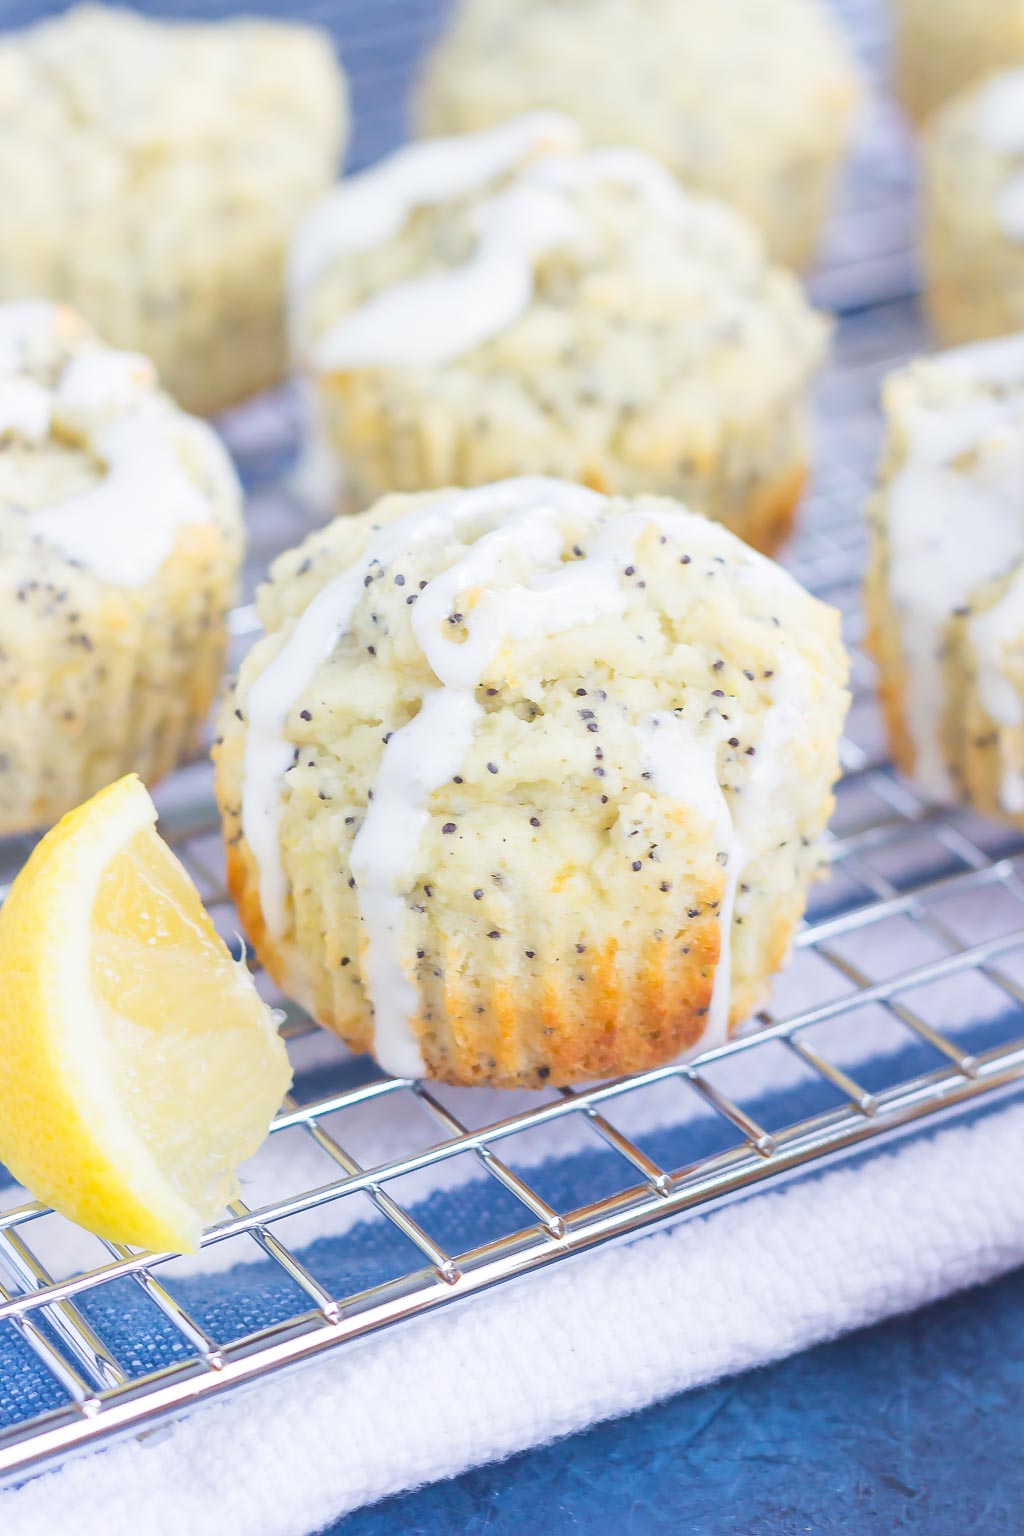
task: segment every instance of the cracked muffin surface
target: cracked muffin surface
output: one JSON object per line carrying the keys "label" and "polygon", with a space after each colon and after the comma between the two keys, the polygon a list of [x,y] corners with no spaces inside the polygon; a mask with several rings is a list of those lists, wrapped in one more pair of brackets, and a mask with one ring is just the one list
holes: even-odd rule
{"label": "cracked muffin surface", "polygon": [[277,382],[285,373],[284,260],[288,241],[302,215],[331,182],[347,132],[346,87],[327,35],[307,26],[241,19],[208,24],[160,23],[125,9],[86,4],[0,41],[0,300],[39,298],[63,301],[79,310],[111,344],[141,351],[154,360],[165,386],[185,408],[207,414]]}
{"label": "cracked muffin surface", "polygon": [[112,780],[134,769],[151,784],[194,750],[220,680],[226,641],[225,615],[235,596],[243,542],[240,487],[226,451],[208,425],[185,415],[158,389],[153,365],[143,356],[107,348],[70,310],[38,301],[0,305],[0,833],[48,824]]}
{"label": "cracked muffin surface", "polygon": [[215,755],[232,890],[256,950],[278,982],[324,1023],[397,1074],[504,1085],[563,1084],[647,1067],[721,1040],[763,1000],[770,976],[783,962],[822,856],[819,840],[831,807],[847,675],[836,614],[719,526],[662,498],[612,499],[564,482],[528,477],[470,490],[386,498],[369,512],[335,522],[277,561],[258,602],[267,633],[248,655],[222,712]]}
{"label": "cracked muffin surface", "polygon": [[416,143],[341,185],[313,212],[293,247],[290,272],[292,338],[298,365],[313,385],[327,445],[361,505],[388,491],[481,484],[523,473],[549,473],[611,494],[668,493],[721,521],[757,547],[772,550],[790,527],[807,468],[807,390],[825,351],[828,323],[809,307],[794,276],[767,261],[755,230],[724,205],[688,194],[663,166],[637,150],[584,150],[577,125],[557,113],[535,113],[480,134]]}

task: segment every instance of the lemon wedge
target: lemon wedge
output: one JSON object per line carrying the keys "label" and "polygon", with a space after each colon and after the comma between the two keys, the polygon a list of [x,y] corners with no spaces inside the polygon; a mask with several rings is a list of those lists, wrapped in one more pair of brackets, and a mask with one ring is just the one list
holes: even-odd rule
{"label": "lemon wedge", "polygon": [[186,872],[155,830],[156,807],[134,774],[115,783],[69,814],[44,837],[19,874],[0,912],[0,1159],[35,1196],[101,1237],[149,1250],[193,1251],[204,1225],[232,1197],[237,1166],[258,1148],[291,1080],[287,1056],[270,1014],[246,970],[229,956]]}

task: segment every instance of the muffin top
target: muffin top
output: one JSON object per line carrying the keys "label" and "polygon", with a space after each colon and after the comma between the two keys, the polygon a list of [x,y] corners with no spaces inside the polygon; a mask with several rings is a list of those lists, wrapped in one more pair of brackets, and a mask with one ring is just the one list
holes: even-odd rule
{"label": "muffin top", "polygon": [[991,221],[1006,239],[1024,243],[1024,68],[998,72],[953,98],[935,117],[929,129],[931,179],[935,188],[950,187],[959,201],[968,197],[973,204],[989,208]]}
{"label": "muffin top", "polygon": [[858,73],[830,7],[810,0],[624,0],[460,0],[452,24],[429,63],[423,84],[422,118],[430,132],[480,128],[533,107],[555,107],[576,116],[596,144],[632,144],[660,157],[690,185],[729,195],[760,174],[774,182],[781,162],[802,163],[822,145],[841,145],[859,92]]}
{"label": "muffin top", "polygon": [[318,375],[377,369],[413,384],[417,378],[464,411],[523,395],[552,412],[599,416],[608,435],[656,429],[649,412],[661,411],[677,430],[681,414],[707,449],[724,419],[738,423],[758,414],[766,400],[799,390],[824,350],[826,323],[809,309],[794,277],[767,262],[759,237],[741,217],[711,200],[688,195],[661,164],[635,150],[583,150],[577,125],[558,113],[531,113],[487,132],[412,144],[371,170],[344,181],[308,219],[293,248],[290,285],[293,340],[300,363]]}
{"label": "muffin top", "polygon": [[[886,380],[884,398],[889,427],[885,467],[885,495],[876,502],[875,517],[884,540],[889,583],[912,680],[906,698],[908,724],[916,753],[915,773],[937,799],[953,799],[953,785],[942,747],[941,724],[946,701],[945,670],[950,625],[963,625],[982,705],[996,723],[1010,728],[1024,724],[1024,688],[1011,677],[1021,671],[1018,651],[1024,626],[1024,335],[954,349],[913,363]],[[1024,778],[1002,787],[1006,809],[1024,810]]]}
{"label": "muffin top", "polygon": [[[610,499],[569,483],[528,477],[471,490],[388,497],[363,515],[336,521],[277,562],[258,602],[268,633],[247,657],[221,722],[221,800],[255,864],[263,926],[274,940],[288,942],[300,894],[326,851],[344,972],[373,999],[379,1060],[396,1072],[422,1065],[408,1023],[414,1009],[407,967],[412,950],[468,966],[475,945],[501,975],[529,962],[515,946],[517,904],[541,910],[552,945],[570,954],[582,935],[629,943],[700,920],[727,929],[711,1026],[721,1034],[729,1017],[728,928],[740,878],[755,880],[759,861],[789,843],[793,866],[817,856],[798,836],[804,815],[818,817],[836,774],[845,664],[835,615],[724,529],[662,498]],[[302,956],[296,956],[291,984],[301,986]]]}
{"label": "muffin top", "polygon": [[212,429],[183,413],[158,387],[153,365],[142,356],[105,347],[72,311],[40,300],[0,305],[0,561],[26,563],[37,574],[67,580],[69,566],[78,567],[101,582],[124,588],[142,587],[156,575],[184,526],[214,522],[236,543],[240,540],[241,492],[230,459]]}
{"label": "muffin top", "polygon": [[262,217],[277,226],[306,206],[332,174],[344,130],[344,85],[327,36],[307,26],[235,19],[211,25],[158,23],[129,10],[87,5],[0,40],[0,198],[6,211],[0,226],[0,275],[6,260],[17,276],[16,253],[41,292],[57,291],[57,283],[40,261],[69,259],[59,244],[73,228],[72,258],[83,262],[93,237],[130,239],[136,259],[166,257],[166,241],[183,227]]}

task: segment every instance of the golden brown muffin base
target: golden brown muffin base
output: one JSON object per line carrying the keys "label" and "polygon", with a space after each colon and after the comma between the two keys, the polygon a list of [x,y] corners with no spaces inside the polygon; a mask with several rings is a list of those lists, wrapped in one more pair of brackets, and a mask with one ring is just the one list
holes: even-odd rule
{"label": "golden brown muffin base", "polygon": [[[648,941],[640,958],[623,955],[615,941],[588,954],[589,985],[570,993],[548,979],[526,1054],[519,1033],[523,1004],[513,988],[496,981],[488,1005],[499,1026],[494,1054],[482,1059],[476,1038],[478,993],[461,993],[457,985],[445,985],[446,1027],[439,1033],[437,1020],[418,1017],[411,1021],[423,1054],[427,1078],[457,1086],[516,1088],[559,1087],[654,1069],[697,1047],[705,1031],[719,949],[719,924],[715,918],[703,925],[697,937],[688,932],[690,957],[685,969],[672,971],[663,957],[674,946]],[[285,994],[298,995],[320,1024],[357,1051],[373,1053],[373,1015],[339,1018],[307,996],[285,945],[269,937],[251,867],[236,841],[226,846],[227,884],[250,940],[270,976]],[[805,905],[802,891],[797,900],[781,904],[768,944],[772,974],[783,965]],[[771,977],[734,988],[730,1006],[729,1033],[766,1001]]]}

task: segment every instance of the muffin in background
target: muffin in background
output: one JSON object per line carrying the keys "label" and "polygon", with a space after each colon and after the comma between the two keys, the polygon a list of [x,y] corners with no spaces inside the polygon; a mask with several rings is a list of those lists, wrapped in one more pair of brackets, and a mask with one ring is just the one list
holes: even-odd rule
{"label": "muffin in background", "polygon": [[736,206],[760,228],[772,257],[799,268],[810,262],[831,203],[860,91],[859,73],[828,5],[809,0],[579,0],[460,0],[448,31],[430,58],[421,84],[419,117],[424,130],[434,134],[477,130],[534,108],[557,108],[575,117],[594,145],[636,147],[662,160],[690,190],[718,197]]}
{"label": "muffin in background", "polygon": [[0,834],[47,825],[115,778],[134,770],[151,784],[194,751],[220,681],[226,640],[225,615],[235,595],[243,541],[240,487],[226,452],[209,426],[183,414],[158,388],[152,365],[143,356],[109,349],[69,310],[39,301],[0,305]]}
{"label": "muffin in background", "polygon": [[914,122],[922,123],[953,96],[992,71],[1024,64],[1024,0],[893,0],[897,91]]}
{"label": "muffin in background", "polygon": [[870,645],[879,667],[881,696],[895,762],[936,802],[970,804],[982,812],[1024,826],[1024,335],[958,349],[915,362],[886,379],[883,396],[888,429],[878,492],[869,509],[871,548],[866,588]]}
{"label": "muffin in background", "polygon": [[286,369],[283,274],[287,243],[304,212],[331,183],[347,133],[347,90],[327,35],[311,27],[239,18],[212,24],[155,22],[127,9],[85,5],[0,41],[0,301],[32,297],[72,304],[112,344],[151,356],[165,385],[183,407],[206,415],[279,381]]}
{"label": "muffin in background", "polygon": [[663,498],[609,499],[577,485],[531,476],[466,491],[388,497],[366,513],[334,521],[277,562],[257,601],[267,632],[248,655],[223,709],[214,753],[232,889],[249,935],[269,972],[321,1022],[395,1074],[507,1086],[563,1084],[646,1068],[719,1042],[764,999],[771,975],[782,965],[822,857],[819,840],[831,809],[847,671],[836,614],[719,526]]}
{"label": "muffin in background", "polygon": [[929,123],[924,140],[924,230],[925,302],[939,341],[951,345],[1024,330],[1024,72],[1023,68],[994,74],[946,103]]}
{"label": "muffin in background", "polygon": [[810,309],[794,276],[768,263],[756,231],[730,208],[687,193],[660,163],[634,150],[584,151],[577,126],[559,113],[534,113],[482,133],[416,143],[338,186],[310,216],[296,240],[290,263],[291,334],[298,368],[311,383],[325,441],[357,505],[390,491],[479,484],[534,471],[577,481],[611,494],[669,493],[722,522],[758,548],[773,549],[790,528],[807,469],[807,389],[826,349],[827,323]]}

